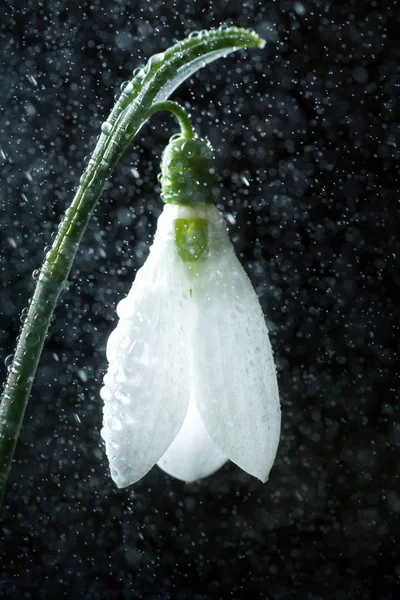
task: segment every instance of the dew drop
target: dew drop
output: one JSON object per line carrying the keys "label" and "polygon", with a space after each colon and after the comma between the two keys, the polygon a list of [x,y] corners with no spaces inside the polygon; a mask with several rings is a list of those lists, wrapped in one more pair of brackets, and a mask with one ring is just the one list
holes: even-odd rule
{"label": "dew drop", "polygon": [[112,422],[109,424],[110,428],[114,431],[121,431],[122,429],[122,425],[119,419],[115,418],[109,420]]}
{"label": "dew drop", "polygon": [[14,354],[11,354],[7,356],[4,361],[4,364],[8,372],[12,371],[11,370],[14,357]]}
{"label": "dew drop", "polygon": [[100,393],[100,397],[105,401],[110,401],[112,398],[112,394],[109,388],[108,388],[104,386],[104,387],[101,388]]}
{"label": "dew drop", "polygon": [[152,56],[149,62],[150,62],[152,66],[160,63],[164,60],[165,56],[165,53],[159,53]]}
{"label": "dew drop", "polygon": [[25,322],[28,315],[29,309],[30,308],[26,307],[22,310],[20,317],[21,324]]}
{"label": "dew drop", "polygon": [[26,339],[27,344],[32,345],[36,344],[40,339],[40,338],[39,334],[32,331],[27,334]]}
{"label": "dew drop", "polygon": [[102,123],[101,128],[102,133],[106,135],[109,135],[112,130],[112,125],[110,122],[106,121]]}

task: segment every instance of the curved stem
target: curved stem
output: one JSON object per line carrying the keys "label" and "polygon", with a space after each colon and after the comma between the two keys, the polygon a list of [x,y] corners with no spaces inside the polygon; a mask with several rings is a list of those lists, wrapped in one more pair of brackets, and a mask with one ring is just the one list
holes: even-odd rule
{"label": "curved stem", "polygon": [[196,136],[196,135],[191,122],[188,114],[183,107],[176,102],[172,101],[165,101],[163,102],[159,102],[153,105],[148,112],[147,115],[149,117],[156,112],[163,110],[166,110],[172,113],[177,119],[179,123],[181,130],[182,136],[185,138],[190,139]]}
{"label": "curved stem", "polygon": [[231,52],[246,47],[263,47],[264,41],[253,32],[242,28],[232,27],[197,33],[168,49],[165,53],[153,56],[149,61],[126,86],[117,101],[106,122],[102,125],[100,138],[81,178],[78,190],[60,225],[51,249],[46,255],[24,325],[19,338],[13,362],[1,396],[0,413],[0,505],[3,498],[9,471],[42,348],[60,292],[68,285],[67,280],[80,242],[105,185],[115,166],[139,130],[154,111],[164,107],[174,112],[180,121],[184,135],[194,136],[192,127],[185,111],[175,103],[164,102],[177,87],[197,70],[210,62]]}

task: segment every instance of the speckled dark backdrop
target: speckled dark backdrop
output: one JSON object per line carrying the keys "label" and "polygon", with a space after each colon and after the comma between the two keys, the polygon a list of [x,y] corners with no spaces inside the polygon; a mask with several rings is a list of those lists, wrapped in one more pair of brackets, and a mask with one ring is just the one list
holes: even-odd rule
{"label": "speckled dark backdrop", "polygon": [[189,105],[203,135],[208,135],[216,148],[223,187],[220,203],[230,217],[233,242],[259,293],[269,323],[278,368],[283,412],[283,430],[277,461],[265,486],[230,464],[206,480],[188,486],[155,469],[132,489],[118,491],[111,481],[100,435],[102,405],[98,392],[105,367],[105,342],[115,322],[115,305],[128,290],[137,268],[143,263],[161,206],[157,176],[161,151],[176,128],[172,116],[154,116],[120,164],[89,227],[72,272],[70,289],[63,293],[40,364],[11,475],[1,521],[0,597],[9,600],[66,598],[99,600],[126,599],[350,599],[398,598],[400,561],[396,539],[400,534],[398,354],[399,226],[397,185],[399,125],[398,119],[399,47],[395,42],[396,2],[255,1],[177,2],[104,0],[1,2],[0,237],[1,377],[5,378],[5,358],[12,353],[20,324],[19,316],[33,290],[32,271],[40,265],[44,249],[72,196],[84,164],[121,83],[148,58],[194,30],[226,22],[253,27],[269,41],[265,50],[234,55],[201,71],[175,93],[174,98]]}

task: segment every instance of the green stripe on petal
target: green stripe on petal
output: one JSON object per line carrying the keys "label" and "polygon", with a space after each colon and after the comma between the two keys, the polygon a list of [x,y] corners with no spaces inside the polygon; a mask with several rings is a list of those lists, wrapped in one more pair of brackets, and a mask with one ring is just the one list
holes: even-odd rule
{"label": "green stripe on petal", "polygon": [[181,218],[175,220],[175,240],[179,256],[183,259],[184,262],[195,262],[201,257],[208,248],[208,220],[204,219],[179,219]]}

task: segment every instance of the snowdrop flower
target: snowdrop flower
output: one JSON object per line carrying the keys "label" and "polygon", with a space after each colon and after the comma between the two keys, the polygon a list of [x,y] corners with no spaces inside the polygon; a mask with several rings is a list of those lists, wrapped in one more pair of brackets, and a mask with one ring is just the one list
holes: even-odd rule
{"label": "snowdrop flower", "polygon": [[119,321],[107,344],[108,369],[101,393],[104,403],[104,426],[102,431],[113,480],[120,487],[128,486],[141,478],[156,464],[169,474],[184,481],[193,481],[213,473],[229,460],[263,482],[267,480],[278,446],[280,430],[280,408],[275,369],[267,329],[259,302],[249,279],[235,255],[223,217],[212,202],[216,184],[212,150],[208,142],[195,137],[189,141],[178,135],[173,137],[164,154],[161,183],[166,204],[158,221],[156,234],[147,260],[139,271],[128,295],[117,306]]}

